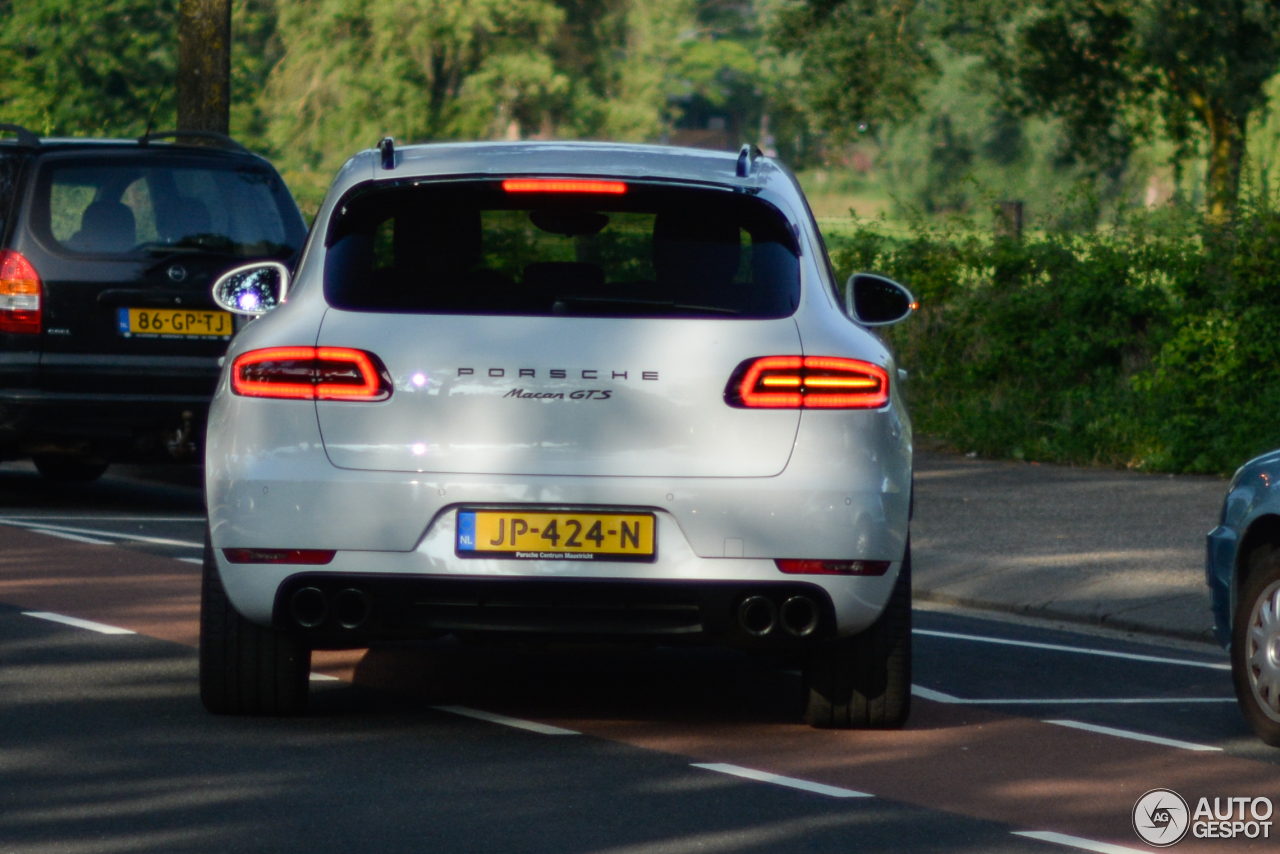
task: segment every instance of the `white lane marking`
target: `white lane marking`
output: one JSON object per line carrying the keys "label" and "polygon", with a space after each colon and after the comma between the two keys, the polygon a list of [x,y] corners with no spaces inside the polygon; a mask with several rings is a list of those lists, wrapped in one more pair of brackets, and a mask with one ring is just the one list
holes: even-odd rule
{"label": "white lane marking", "polygon": [[1014,831],[1013,835],[1054,843],[1100,854],[1144,854],[1144,850],[1091,840],[1048,831],[1026,831],[1020,832]]}
{"label": "white lane marking", "polygon": [[0,524],[9,524],[44,533],[58,534],[58,532],[83,535],[93,535],[102,536],[160,545],[169,545],[203,549],[203,543],[119,532],[80,528],[69,526],[40,524],[22,521],[8,521],[0,519]]}
{"label": "white lane marking", "polygon": [[199,565],[203,565],[204,561],[203,558],[185,557],[178,557],[177,560],[194,564]]}
{"label": "white lane marking", "polygon": [[1144,655],[1091,648],[1034,642],[922,629],[915,628],[912,633],[927,636],[954,639],[1047,650],[1100,656],[1155,663],[1187,666],[1229,671],[1231,667],[1229,663],[1209,662]]}
{"label": "white lane marking", "polygon": [[68,540],[80,543],[107,546],[113,546],[116,544],[109,541],[92,538],[56,530],[33,526],[20,526],[27,530]]}
{"label": "white lane marking", "polygon": [[340,681],[339,677],[313,672],[309,674],[310,681]]}
{"label": "white lane marking", "polygon": [[23,521],[58,520],[109,521],[154,522],[182,522],[186,523],[197,522],[204,523],[207,517],[201,516],[178,517],[174,516],[121,516],[99,515],[62,515],[48,514],[46,515],[6,515],[0,516],[0,522],[12,520]]}
{"label": "white lane marking", "polygon": [[962,698],[913,684],[912,694],[923,699],[941,703],[968,705],[1003,705],[1130,704],[1229,703],[1237,702],[1235,697],[1168,697],[1146,698],[1070,698],[1048,699],[1039,698],[1009,699],[974,699]]}
{"label": "white lane marking", "polygon": [[1205,745],[1151,735],[1125,730],[1062,719],[1050,719],[1042,722],[1090,732],[1194,751],[1222,751],[1220,747]]}
{"label": "white lane marking", "polygon": [[713,771],[756,781],[769,783],[840,798],[875,797],[871,794],[774,774],[729,764],[719,763],[691,763],[692,767]]}
{"label": "white lane marking", "polygon": [[21,612],[26,616],[59,623],[104,634],[115,635],[136,634],[131,630],[49,612]]}
{"label": "white lane marking", "polygon": [[432,707],[437,710],[546,735],[580,735],[579,732],[539,723],[496,714],[461,706],[445,705],[437,705]]}

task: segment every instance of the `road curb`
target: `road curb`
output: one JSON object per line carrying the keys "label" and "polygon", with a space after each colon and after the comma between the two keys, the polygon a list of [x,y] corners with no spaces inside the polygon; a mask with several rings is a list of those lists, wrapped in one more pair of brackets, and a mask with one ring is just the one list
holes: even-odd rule
{"label": "road curb", "polygon": [[1065,623],[1174,639],[1212,646],[1216,649],[1221,649],[1209,631],[1201,633],[1152,625],[1136,621],[1107,617],[1093,618],[1051,608],[1020,606],[948,595],[925,589],[913,588],[913,598],[917,600],[960,607],[978,611],[987,611]]}

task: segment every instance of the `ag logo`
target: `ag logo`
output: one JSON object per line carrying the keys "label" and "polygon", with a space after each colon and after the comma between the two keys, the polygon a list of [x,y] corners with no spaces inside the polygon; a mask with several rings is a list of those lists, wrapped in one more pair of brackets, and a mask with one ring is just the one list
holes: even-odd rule
{"label": "ag logo", "polygon": [[1132,824],[1137,835],[1146,843],[1155,847],[1168,847],[1180,841],[1188,831],[1190,817],[1186,801],[1177,793],[1169,789],[1157,788],[1144,793],[1135,804],[1132,813]]}

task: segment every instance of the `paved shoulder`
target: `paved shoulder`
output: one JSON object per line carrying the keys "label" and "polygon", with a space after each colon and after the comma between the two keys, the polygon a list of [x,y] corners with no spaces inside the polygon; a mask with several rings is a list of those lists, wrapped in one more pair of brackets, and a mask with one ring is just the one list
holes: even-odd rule
{"label": "paved shoulder", "polygon": [[1061,617],[1209,640],[1213,623],[1203,577],[1204,535],[1215,523],[1227,485],[1221,478],[1201,476],[1175,476],[973,459],[957,455],[919,452],[915,468],[916,509],[913,523],[914,575],[917,596],[975,606]]}

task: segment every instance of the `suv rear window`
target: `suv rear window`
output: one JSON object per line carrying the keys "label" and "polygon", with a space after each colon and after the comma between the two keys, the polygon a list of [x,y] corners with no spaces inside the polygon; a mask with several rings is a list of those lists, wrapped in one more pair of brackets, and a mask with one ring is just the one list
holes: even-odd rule
{"label": "suv rear window", "polygon": [[274,171],[252,162],[168,154],[57,158],[44,163],[37,186],[32,226],[44,243],[68,253],[125,256],[169,255],[175,252],[210,252],[241,257],[292,257],[305,237],[302,224],[284,185]]}
{"label": "suv rear window", "polygon": [[10,212],[13,206],[19,174],[23,160],[22,156],[0,151],[0,237],[3,237]]}
{"label": "suv rear window", "polygon": [[630,183],[620,192],[507,192],[502,181],[472,181],[393,186],[367,190],[345,202],[330,228],[324,278],[326,299],[332,306],[348,310],[435,313],[621,316],[685,316],[763,319],[791,316],[799,302],[799,266],[795,238],[789,222],[776,208],[752,196],[724,190]]}

